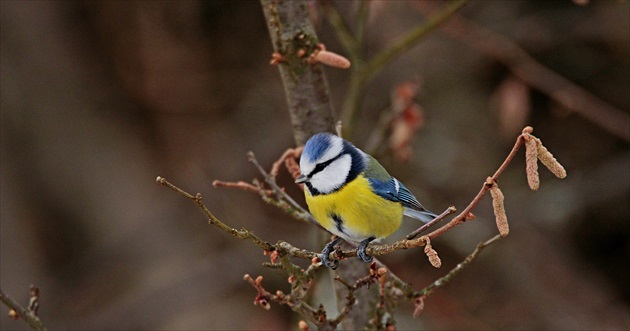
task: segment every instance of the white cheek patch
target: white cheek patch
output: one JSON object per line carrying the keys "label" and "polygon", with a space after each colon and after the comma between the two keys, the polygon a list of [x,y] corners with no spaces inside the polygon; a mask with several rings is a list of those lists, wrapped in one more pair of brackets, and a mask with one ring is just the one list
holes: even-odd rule
{"label": "white cheek patch", "polygon": [[334,191],[343,185],[351,168],[352,160],[351,156],[349,154],[345,154],[334,161],[323,170],[313,175],[310,181],[313,187],[323,194],[326,194]]}
{"label": "white cheek patch", "polygon": [[331,135],[328,149],[317,159],[313,161],[309,160],[303,153],[300,159],[300,168],[302,174],[309,175],[315,168],[318,163],[322,163],[332,159],[343,152],[343,140],[336,136]]}

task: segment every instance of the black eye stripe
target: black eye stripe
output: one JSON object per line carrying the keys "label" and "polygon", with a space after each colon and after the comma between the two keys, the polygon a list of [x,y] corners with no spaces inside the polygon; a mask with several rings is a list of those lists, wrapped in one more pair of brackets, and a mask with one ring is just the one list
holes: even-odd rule
{"label": "black eye stripe", "polygon": [[340,154],[339,154],[335,157],[331,159],[321,163],[318,163],[308,176],[309,178],[316,174],[316,173],[320,172],[333,162],[338,159],[342,156],[346,154],[344,153]]}

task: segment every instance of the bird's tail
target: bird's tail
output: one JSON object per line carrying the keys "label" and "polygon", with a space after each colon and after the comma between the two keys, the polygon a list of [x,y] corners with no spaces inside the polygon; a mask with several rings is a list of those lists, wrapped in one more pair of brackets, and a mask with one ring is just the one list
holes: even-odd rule
{"label": "bird's tail", "polygon": [[426,223],[432,220],[438,216],[434,213],[427,210],[422,210],[422,211],[409,208],[404,208],[403,214],[406,216],[419,220],[425,223]]}

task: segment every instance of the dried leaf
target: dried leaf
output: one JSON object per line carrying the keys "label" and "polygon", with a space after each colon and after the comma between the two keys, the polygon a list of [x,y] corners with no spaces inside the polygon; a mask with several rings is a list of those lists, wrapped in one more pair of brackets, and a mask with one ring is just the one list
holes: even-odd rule
{"label": "dried leaf", "polygon": [[420,315],[424,308],[424,297],[418,297],[415,302],[415,306],[413,314],[413,317],[416,318]]}
{"label": "dried leaf", "polygon": [[412,79],[412,80],[400,83],[401,84],[396,85],[392,92],[391,98],[392,108],[393,111],[396,116],[404,111],[406,108],[415,103],[415,99],[418,93],[420,86],[419,79]]}
{"label": "dried leaf", "polygon": [[411,142],[416,131],[421,127],[424,122],[423,108],[415,102],[415,98],[419,89],[419,84],[417,79],[410,81],[401,83],[394,88],[391,99],[392,109],[394,116],[391,123],[391,133],[389,139],[389,145],[395,158],[400,162],[404,162],[408,161],[412,153]]}

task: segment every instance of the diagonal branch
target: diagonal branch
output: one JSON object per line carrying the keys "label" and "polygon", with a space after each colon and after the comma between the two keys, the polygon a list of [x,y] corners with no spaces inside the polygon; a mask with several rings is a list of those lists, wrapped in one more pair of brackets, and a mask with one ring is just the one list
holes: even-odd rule
{"label": "diagonal branch", "polygon": [[271,251],[275,249],[273,245],[263,240],[252,232],[244,228],[240,229],[233,228],[222,222],[215,216],[210,211],[203,202],[201,194],[199,193],[194,196],[191,194],[179,188],[162,177],[158,176],[156,180],[157,184],[165,186],[196,203],[198,206],[208,218],[208,223],[215,226],[239,239],[249,240],[261,248],[266,251]]}
{"label": "diagonal branch", "polygon": [[[488,56],[495,58],[509,68],[514,75],[545,94],[565,108],[582,116],[626,142],[630,141],[630,115],[602,100],[583,88],[538,62],[517,44],[509,39],[477,24],[459,15],[455,15],[446,23],[439,27],[450,36],[466,44],[470,47]],[[422,11],[427,11],[431,5],[421,1],[418,7]]]}
{"label": "diagonal branch", "polygon": [[7,295],[0,289],[0,300],[8,307],[19,314],[19,317],[23,318],[33,330],[47,330],[45,326],[38,316],[36,316],[35,312],[22,306],[12,298]]}
{"label": "diagonal branch", "polygon": [[[464,7],[468,0],[456,0],[439,10],[426,21],[409,31],[405,34],[392,42],[369,60],[364,59],[363,55],[359,49],[355,49],[352,42],[347,42],[346,34],[350,33],[342,19],[340,14],[336,12],[336,7],[330,5],[326,5],[328,13],[332,15],[329,19],[336,31],[340,40],[345,47],[354,63],[353,63],[349,85],[343,104],[340,118],[348,130],[352,128],[356,114],[361,106],[361,101],[364,96],[365,88],[372,78],[387,64],[416,44],[425,36],[429,33],[434,30],[458,11]],[[358,24],[365,24],[367,12],[367,8],[363,8],[359,14]],[[352,39],[362,43],[362,39],[356,37]],[[362,29],[357,32],[363,33]]]}
{"label": "diagonal branch", "polygon": [[[348,54],[351,60],[355,65],[361,58],[361,51],[359,39],[351,30],[349,26],[342,16],[335,4],[330,0],[323,0],[321,3],[328,20],[333,27],[339,41]],[[368,1],[362,1],[363,5]]]}
{"label": "diagonal branch", "polygon": [[366,64],[364,74],[366,77],[370,78],[386,64],[390,62],[397,57],[413,46],[421,39],[451,17],[458,11],[464,7],[468,0],[457,0],[452,2],[430,17],[428,21],[418,26],[397,39],[376,55]]}
{"label": "diagonal branch", "polygon": [[478,244],[474,251],[464,259],[464,260],[442,277],[436,280],[428,286],[421,290],[411,293],[410,297],[414,298],[421,297],[427,297],[432,294],[435,289],[442,287],[449,283],[453,278],[472,262],[476,259],[483,249],[502,238],[500,235],[497,235],[492,238],[484,242]]}

